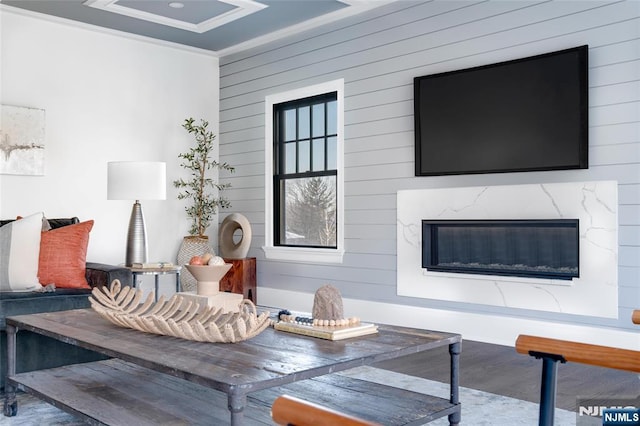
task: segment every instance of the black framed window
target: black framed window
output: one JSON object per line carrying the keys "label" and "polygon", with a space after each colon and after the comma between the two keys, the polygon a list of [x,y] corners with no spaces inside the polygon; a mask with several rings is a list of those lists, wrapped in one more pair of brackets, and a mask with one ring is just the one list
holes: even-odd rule
{"label": "black framed window", "polygon": [[274,132],[274,245],[279,246],[330,248],[337,248],[337,184],[338,168],[337,163],[338,141],[337,92],[325,94],[273,105]]}

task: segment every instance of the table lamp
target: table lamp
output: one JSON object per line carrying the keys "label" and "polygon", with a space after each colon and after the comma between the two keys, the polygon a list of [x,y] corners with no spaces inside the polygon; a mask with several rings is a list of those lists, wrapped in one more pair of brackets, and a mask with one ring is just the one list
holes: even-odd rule
{"label": "table lamp", "polygon": [[140,200],[166,200],[166,163],[162,162],[120,161],[108,163],[108,170],[107,199],[112,200],[135,200],[133,206],[128,229],[125,266],[131,266],[135,263],[147,263],[148,253],[146,231]]}

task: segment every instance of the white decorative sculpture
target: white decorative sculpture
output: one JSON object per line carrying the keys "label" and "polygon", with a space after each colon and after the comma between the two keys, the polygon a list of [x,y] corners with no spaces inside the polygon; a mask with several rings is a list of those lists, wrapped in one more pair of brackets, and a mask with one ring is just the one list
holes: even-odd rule
{"label": "white decorative sculpture", "polygon": [[196,294],[184,292],[178,294],[188,300],[194,301],[205,307],[213,307],[224,310],[222,312],[237,312],[243,299],[243,295],[232,293],[219,291],[219,282],[226,274],[233,265],[224,263],[221,265],[185,265],[185,267],[195,278],[197,282],[197,290]]}
{"label": "white decorative sculpture", "polygon": [[249,300],[243,300],[236,312],[225,312],[221,309],[213,307],[202,307],[192,301],[186,300],[183,296],[175,295],[167,302],[163,296],[154,304],[154,293],[149,294],[146,300],[142,303],[142,290],[122,286],[116,278],[108,289],[104,287],[94,288],[89,299],[94,310],[107,320],[119,326],[150,333],[170,336],[202,342],[217,342],[234,343],[249,339],[259,334],[270,325],[269,311],[258,314],[255,305]]}
{"label": "white decorative sculpture", "polygon": [[[225,258],[230,259],[241,259],[246,258],[250,247],[252,236],[251,226],[248,220],[244,215],[237,213],[232,213],[226,217],[220,225],[218,238],[220,255]],[[242,235],[237,244],[234,240],[234,234],[237,230],[241,230]]]}

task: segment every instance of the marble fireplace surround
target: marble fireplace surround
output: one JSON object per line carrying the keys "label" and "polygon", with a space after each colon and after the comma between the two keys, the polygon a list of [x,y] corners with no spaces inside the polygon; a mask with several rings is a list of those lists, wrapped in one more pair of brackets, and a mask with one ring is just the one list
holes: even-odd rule
{"label": "marble fireplace surround", "polygon": [[[611,181],[580,182],[411,190],[397,192],[397,294],[404,296],[523,309],[609,318],[618,318],[618,286],[617,282],[618,256],[617,182]],[[421,237],[421,220],[426,219],[570,219],[579,218],[580,277],[569,281],[563,280],[464,274],[428,271],[421,267],[422,242]]]}

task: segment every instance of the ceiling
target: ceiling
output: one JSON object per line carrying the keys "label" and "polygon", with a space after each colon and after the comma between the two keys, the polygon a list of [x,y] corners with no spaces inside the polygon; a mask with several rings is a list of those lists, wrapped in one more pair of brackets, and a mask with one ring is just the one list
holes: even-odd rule
{"label": "ceiling", "polygon": [[144,37],[210,51],[219,57],[242,50],[387,4],[393,0],[103,0],[0,0],[1,4],[17,11],[30,11]]}

